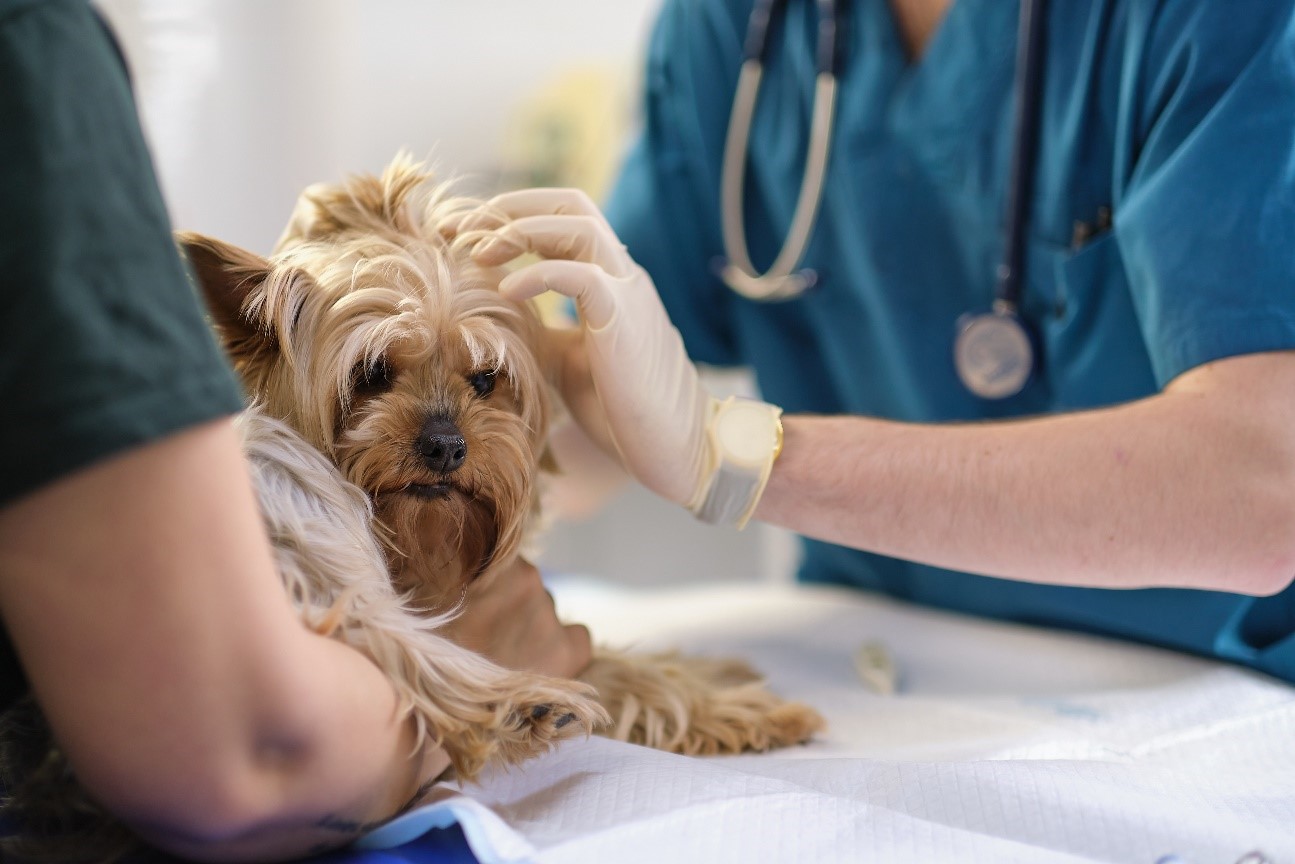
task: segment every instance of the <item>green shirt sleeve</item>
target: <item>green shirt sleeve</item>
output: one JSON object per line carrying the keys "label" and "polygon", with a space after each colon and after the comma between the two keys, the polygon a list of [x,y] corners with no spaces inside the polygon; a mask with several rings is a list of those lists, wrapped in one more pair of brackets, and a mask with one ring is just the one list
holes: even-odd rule
{"label": "green shirt sleeve", "polygon": [[199,300],[176,247],[137,118],[124,65],[105,26],[83,0],[45,0],[36,4],[0,0],[0,263],[0,398],[6,421],[0,424],[0,505],[110,455],[238,410],[242,402],[235,379],[207,324]]}

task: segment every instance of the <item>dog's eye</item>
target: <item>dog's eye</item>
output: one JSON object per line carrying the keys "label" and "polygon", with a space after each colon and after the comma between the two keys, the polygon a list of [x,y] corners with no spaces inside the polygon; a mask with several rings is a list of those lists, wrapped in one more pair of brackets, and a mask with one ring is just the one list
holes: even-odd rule
{"label": "dog's eye", "polygon": [[493,390],[495,386],[497,370],[482,370],[475,373],[468,378],[469,382],[478,396],[483,398],[489,395]]}
{"label": "dog's eye", "polygon": [[356,394],[360,396],[370,396],[385,392],[391,388],[394,380],[394,371],[384,357],[368,364],[363,363],[357,364],[353,373],[354,389]]}

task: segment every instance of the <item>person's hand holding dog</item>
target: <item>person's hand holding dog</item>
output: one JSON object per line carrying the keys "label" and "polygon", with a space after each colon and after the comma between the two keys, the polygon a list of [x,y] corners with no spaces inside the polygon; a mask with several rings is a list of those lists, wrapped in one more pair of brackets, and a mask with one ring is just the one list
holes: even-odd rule
{"label": "person's hand holding dog", "polygon": [[592,651],[589,630],[581,624],[563,624],[558,620],[553,601],[543,585],[537,567],[518,557],[515,563],[504,569],[488,573],[470,584],[465,595],[461,614],[444,627],[443,635],[507,668],[565,678],[577,677],[590,662]]}

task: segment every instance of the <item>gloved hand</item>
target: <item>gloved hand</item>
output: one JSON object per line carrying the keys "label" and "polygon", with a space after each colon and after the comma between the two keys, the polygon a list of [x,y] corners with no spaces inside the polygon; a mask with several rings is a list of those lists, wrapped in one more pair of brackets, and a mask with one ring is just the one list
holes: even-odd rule
{"label": "gloved hand", "polygon": [[520,302],[552,289],[574,299],[579,311],[589,370],[613,440],[626,469],[651,491],[687,507],[711,467],[705,429],[711,400],[685,350],[678,332],[670,323],[650,278],[631,258],[590,198],[578,190],[536,189],[504,194],[491,201],[489,206],[511,219],[491,239],[477,245],[472,257],[482,264],[499,265],[528,251],[548,259],[519,269],[502,280],[500,292]]}
{"label": "gloved hand", "polygon": [[670,322],[649,275],[634,262],[594,203],[579,190],[537,189],[504,194],[492,200],[486,208],[511,220],[475,248],[473,258],[485,265],[500,265],[528,251],[547,259],[519,269],[504,279],[499,288],[504,295],[521,302],[551,289],[576,300],[589,371],[613,441],[627,470],[649,489],[699,515],[720,514],[720,520],[744,524],[756,504],[776,452],[771,449],[757,489],[743,490],[716,509],[712,493],[721,460],[709,428],[720,406],[702,384],[677,331]]}

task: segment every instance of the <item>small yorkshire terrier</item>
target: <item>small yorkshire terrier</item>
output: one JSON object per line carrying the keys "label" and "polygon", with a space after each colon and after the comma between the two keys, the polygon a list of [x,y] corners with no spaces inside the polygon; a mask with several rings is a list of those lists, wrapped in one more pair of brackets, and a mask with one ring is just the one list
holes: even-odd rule
{"label": "small yorkshire terrier", "polygon": [[[549,466],[545,446],[553,405],[544,327],[532,307],[505,300],[496,289],[506,270],[477,266],[469,253],[488,233],[455,231],[467,214],[482,214],[483,202],[453,195],[420,164],[401,154],[380,176],[357,176],[339,185],[316,185],[303,192],[284,233],[269,260],[201,235],[180,234],[220,334],[248,395],[270,416],[290,426],[368,496],[394,585],[430,614],[446,614],[459,603],[470,581],[513,562],[538,513],[540,468]],[[758,675],[743,663],[670,655],[643,655],[599,649],[583,676],[612,715],[608,736],[688,755],[768,749],[805,741],[822,727],[822,717],[804,705],[782,701],[762,686]]]}

